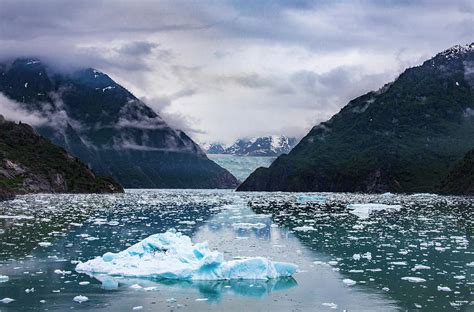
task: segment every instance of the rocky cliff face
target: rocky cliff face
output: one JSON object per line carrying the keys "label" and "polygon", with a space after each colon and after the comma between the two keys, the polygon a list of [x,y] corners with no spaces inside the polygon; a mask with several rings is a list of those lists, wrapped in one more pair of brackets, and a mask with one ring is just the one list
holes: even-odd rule
{"label": "rocky cliff face", "polygon": [[259,168],[237,189],[255,191],[339,191],[362,192],[431,192],[436,191],[452,166],[464,156],[466,152],[474,146],[474,44],[466,46],[456,46],[445,51],[428,60],[418,67],[408,69],[393,82],[374,92],[370,92],[351,101],[328,121],[315,126],[288,155],[281,156],[267,169]]}
{"label": "rocky cliff face", "polygon": [[17,101],[22,109],[35,114],[41,122],[35,127],[37,131],[89,165],[96,173],[103,175],[110,175],[126,187],[135,188],[231,188],[236,186],[238,182],[230,173],[207,158],[205,154],[184,132],[171,128],[163,119],[136,97],[105,74],[91,68],[65,73],[56,71],[35,59],[19,59],[11,63],[0,65],[0,91],[10,99]]}
{"label": "rocky cliff face", "polygon": [[470,150],[465,156],[450,172],[447,177],[443,182],[440,188],[440,192],[445,194],[468,195],[474,195],[474,150]]}
{"label": "rocky cliff face", "polygon": [[123,192],[123,188],[111,178],[97,176],[84,164],[76,158],[67,153],[64,149],[53,144],[48,140],[40,136],[28,125],[22,123],[18,124],[4,120],[0,114],[0,199],[10,199],[15,194],[38,193],[108,193]]}

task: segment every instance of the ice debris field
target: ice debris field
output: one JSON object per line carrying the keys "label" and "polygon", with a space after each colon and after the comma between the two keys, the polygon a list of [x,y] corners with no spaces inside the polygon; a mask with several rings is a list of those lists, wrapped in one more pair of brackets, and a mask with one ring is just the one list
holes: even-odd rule
{"label": "ice debris field", "polygon": [[102,256],[76,265],[77,272],[100,273],[130,277],[144,277],[162,279],[187,280],[232,280],[236,279],[259,280],[266,280],[292,276],[298,268],[295,264],[280,262],[275,262],[263,257],[252,257],[236,260],[225,261],[223,253],[216,251],[211,251],[207,243],[193,243],[190,237],[175,231],[166,231],[168,232],[151,235],[140,242],[118,253],[107,252]]}
{"label": "ice debris field", "polygon": [[[474,305],[474,261],[473,257],[474,199],[467,197],[452,197],[429,194],[399,195],[395,194],[293,193],[241,193],[213,190],[129,190],[124,194],[109,195],[61,194],[42,194],[19,196],[14,200],[0,203],[0,310],[23,311],[84,309],[116,312],[142,309],[146,311],[235,311],[245,305],[259,310],[342,311],[469,311]],[[270,260],[294,263],[299,267],[292,277],[269,278],[281,273],[290,275],[289,264],[280,266]],[[173,227],[177,232],[165,232]]]}

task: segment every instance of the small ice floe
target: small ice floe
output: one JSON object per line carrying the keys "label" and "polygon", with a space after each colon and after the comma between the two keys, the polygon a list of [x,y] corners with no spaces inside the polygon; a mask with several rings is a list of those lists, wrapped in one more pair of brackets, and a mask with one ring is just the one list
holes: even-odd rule
{"label": "small ice floe", "polygon": [[82,286],[88,285],[91,283],[88,281],[84,281],[77,283]]}
{"label": "small ice floe", "polygon": [[34,219],[34,216],[20,215],[0,215],[0,219],[8,219],[23,220],[21,219],[29,220]]}
{"label": "small ice floe", "polygon": [[200,302],[204,301],[208,301],[208,298],[198,298],[196,299],[195,300],[195,301]]}
{"label": "small ice floe", "polygon": [[440,291],[446,292],[450,292],[452,291],[449,287],[443,286],[437,286],[437,290]]}
{"label": "small ice floe", "polygon": [[470,267],[474,267],[474,262],[469,262],[471,263],[467,263],[466,266]]}
{"label": "small ice floe", "polygon": [[398,211],[403,207],[400,205],[390,205],[373,203],[370,203],[366,204],[350,204],[346,207],[350,210],[350,213],[356,216],[360,219],[367,219],[369,218],[371,213],[379,211]]}
{"label": "small ice floe", "polygon": [[0,283],[7,282],[9,279],[9,277],[5,275],[0,275]]}
{"label": "small ice floe", "polygon": [[81,295],[77,296],[76,295],[73,299],[73,301],[80,303],[81,303],[85,302],[89,300],[88,297]]}
{"label": "small ice floe", "polygon": [[42,247],[48,247],[52,245],[52,243],[48,242],[39,242],[38,245]]}
{"label": "small ice floe", "polygon": [[413,267],[415,268],[412,268],[412,271],[423,270],[428,270],[432,268],[430,266],[422,265],[418,265],[418,264]]}
{"label": "small ice floe", "polygon": [[337,304],[336,304],[332,302],[330,303],[322,303],[322,305],[328,307],[332,309],[337,309]]}
{"label": "small ice floe", "polygon": [[390,264],[398,266],[404,266],[408,265],[406,261],[393,261],[395,262],[390,262]]}
{"label": "small ice floe", "polygon": [[140,285],[138,284],[134,284],[130,286],[130,288],[135,289],[140,289],[144,288]]}
{"label": "small ice floe", "polygon": [[179,224],[191,225],[195,225],[196,223],[195,221],[185,220],[181,220],[183,221],[179,221]]}
{"label": "small ice floe", "polygon": [[142,310],[143,308],[143,306],[136,306],[131,309],[133,310]]}
{"label": "small ice floe", "polygon": [[408,277],[403,277],[400,279],[413,283],[422,283],[426,282],[426,280],[422,278],[418,277],[414,277],[406,276]]}
{"label": "small ice floe", "polygon": [[263,223],[233,223],[232,225],[234,229],[262,229],[266,227],[267,226]]}
{"label": "small ice floe", "polygon": [[357,282],[351,279],[346,278],[345,280],[344,278],[342,282],[347,286],[352,286],[356,285]]}
{"label": "small ice floe", "polygon": [[295,227],[294,226],[293,231],[299,231],[303,232],[312,231],[316,231],[316,229],[315,228],[311,226],[306,226],[307,225],[303,226]]}
{"label": "small ice floe", "polygon": [[368,259],[366,260],[370,260],[372,259],[372,255],[371,252],[367,252],[363,254],[353,254],[352,259],[357,261],[360,260],[362,259],[360,258]]}
{"label": "small ice floe", "polygon": [[6,297],[6,298],[1,299],[0,302],[0,303],[7,304],[12,302],[15,301],[14,299]]}
{"label": "small ice floe", "polygon": [[63,270],[58,269],[54,270],[55,275],[56,274],[63,275],[67,275],[73,273],[70,271]]}
{"label": "small ice floe", "polygon": [[193,243],[189,237],[174,231],[167,232],[153,235],[119,253],[107,253],[102,256],[77,265],[76,271],[81,272],[140,277],[149,277],[165,279],[186,280],[221,280],[246,279],[265,280],[292,276],[298,268],[295,264],[280,262],[275,262],[263,257],[254,257],[225,261],[223,253],[210,250],[207,243]]}
{"label": "small ice floe", "polygon": [[31,288],[29,289],[25,289],[25,293],[28,293],[26,294],[31,293],[35,292],[35,288]]}
{"label": "small ice floe", "polygon": [[323,196],[315,195],[299,195],[297,199],[297,203],[302,204],[312,203],[316,203],[325,201],[325,199]]}

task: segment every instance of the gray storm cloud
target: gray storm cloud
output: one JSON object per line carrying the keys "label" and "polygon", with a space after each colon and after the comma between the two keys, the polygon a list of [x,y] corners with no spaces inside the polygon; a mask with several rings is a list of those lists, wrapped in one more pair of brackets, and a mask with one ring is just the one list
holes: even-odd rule
{"label": "gray storm cloud", "polygon": [[94,0],[74,1],[52,0],[35,1],[17,0],[0,0],[0,61],[25,56],[36,56],[62,70],[86,66],[104,71],[149,104],[170,124],[178,127],[201,141],[217,141],[230,142],[237,138],[277,133],[301,136],[314,125],[328,118],[354,97],[375,89],[396,78],[404,68],[417,65],[427,58],[455,44],[473,42],[474,2],[466,0],[444,1],[284,1],[269,0],[255,1],[157,1],[153,0],[133,1]]}

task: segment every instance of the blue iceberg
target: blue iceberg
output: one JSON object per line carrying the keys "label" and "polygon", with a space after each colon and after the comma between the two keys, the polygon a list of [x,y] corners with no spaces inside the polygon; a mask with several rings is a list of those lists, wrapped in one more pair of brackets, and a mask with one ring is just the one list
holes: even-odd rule
{"label": "blue iceberg", "polygon": [[291,277],[297,270],[297,265],[284,262],[275,262],[263,257],[252,257],[226,261],[222,253],[210,250],[207,242],[194,244],[188,236],[172,231],[152,235],[140,242],[118,253],[106,253],[102,256],[77,264],[75,271],[96,274],[106,274],[114,276],[141,277],[161,279],[202,281],[207,280],[268,280],[283,277]]}

